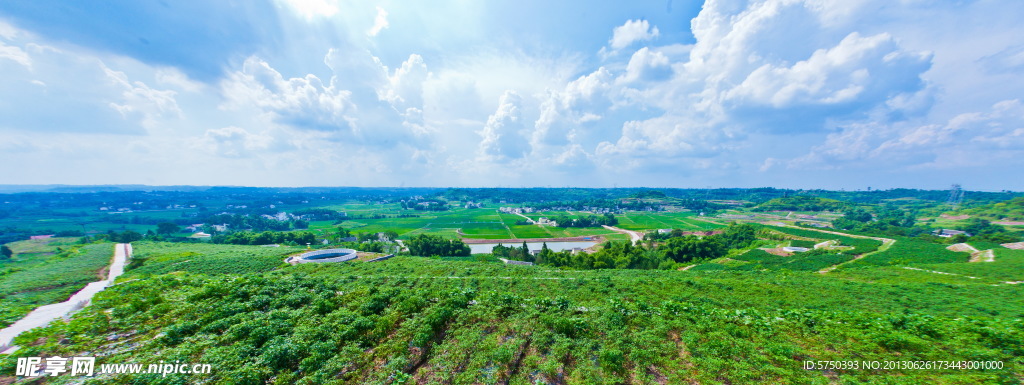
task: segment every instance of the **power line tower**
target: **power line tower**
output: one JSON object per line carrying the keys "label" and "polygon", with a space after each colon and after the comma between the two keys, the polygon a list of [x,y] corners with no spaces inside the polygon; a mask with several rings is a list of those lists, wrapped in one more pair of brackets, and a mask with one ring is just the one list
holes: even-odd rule
{"label": "power line tower", "polygon": [[953,184],[951,187],[947,202],[952,208],[954,211],[958,209],[959,205],[962,203],[964,195],[964,191],[959,184]]}

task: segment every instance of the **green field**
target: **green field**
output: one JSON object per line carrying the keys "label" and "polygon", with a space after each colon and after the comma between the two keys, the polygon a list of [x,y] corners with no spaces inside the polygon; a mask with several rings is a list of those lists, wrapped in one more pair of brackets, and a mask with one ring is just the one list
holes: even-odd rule
{"label": "green field", "polygon": [[1015,282],[1024,281],[1024,250],[1013,250],[1000,247],[993,250],[995,254],[995,262],[957,263],[931,264],[920,266],[927,269],[976,277],[989,282],[1000,283],[1007,281]]}
{"label": "green field", "polygon": [[303,247],[276,247],[221,245],[193,243],[137,242],[133,246],[133,257],[126,270],[124,277],[143,275],[161,274],[176,271],[211,274],[238,274],[270,271],[280,266],[287,255],[305,251]]}
{"label": "green field", "polygon": [[[878,284],[836,274],[727,271],[695,268],[688,272],[624,270],[566,271],[492,263],[400,257],[380,263],[309,264],[283,267],[271,272],[224,275],[225,271],[194,271],[182,264],[182,273],[132,277],[98,295],[92,305],[65,322],[30,332],[15,341],[24,347],[13,356],[0,358],[0,372],[11,373],[17,357],[95,353],[101,363],[175,361],[208,363],[219,369],[201,378],[212,383],[260,384],[267,383],[347,384],[352,383],[576,383],[599,384],[638,383],[873,383],[918,384],[1014,383],[1024,370],[1024,309],[1016,299],[1024,295],[1024,286],[949,282],[911,271],[903,282]],[[809,360],[992,360],[1004,362],[1005,369],[974,371],[938,370],[803,370],[802,363]],[[98,383],[174,383],[193,381],[195,377],[126,376],[97,378]],[[53,383],[68,383],[71,377],[59,377]],[[236,262],[250,259],[237,252]],[[221,262],[230,263],[229,252]]]}
{"label": "green field", "polygon": [[[532,267],[503,263],[500,258],[529,260],[532,256],[510,248],[505,254],[426,258],[400,253],[391,260],[289,265],[283,259],[308,249],[304,246],[263,247],[211,243],[257,239],[222,237],[204,243],[162,242],[157,235],[133,243],[134,254],[123,276],[68,319],[25,333],[15,341],[20,350],[0,357],[0,384],[519,384],[1021,384],[1024,374],[1024,254],[990,242],[968,240],[976,249],[994,249],[995,262],[968,263],[969,253],[952,251],[922,228],[855,228],[876,238],[838,231],[758,224],[726,227],[703,219],[690,210],[712,209],[709,220],[793,223],[801,212],[759,213],[742,219],[755,205],[797,192],[755,188],[735,198],[753,203],[730,211],[685,195],[664,197],[668,211],[629,211],[617,215],[618,227],[643,232],[666,229],[689,231],[723,229],[721,236],[651,237],[636,245],[627,242],[600,245],[595,253],[539,253]],[[449,211],[402,210],[402,196],[353,193],[342,199],[286,192],[259,195],[252,189],[232,188],[202,213],[220,213],[228,204],[249,203],[239,216],[322,207],[347,212],[348,220],[324,213],[308,229],[319,236],[313,247],[338,247],[318,242],[341,227],[360,234],[395,230],[403,240],[422,234],[479,239],[512,239],[590,236],[625,242],[629,236],[601,228],[564,228],[518,224],[524,217],[499,212],[498,206],[528,207],[530,195],[551,207],[548,195],[527,189],[480,200],[468,188],[445,191],[452,204]],[[86,283],[101,278],[112,254],[113,243],[83,244],[77,237],[11,243],[15,259],[0,263],[0,324],[6,325],[38,305],[61,301]],[[31,381],[12,377],[18,358],[93,356],[101,364],[174,362],[211,364],[214,372],[202,375],[102,375],[87,379],[64,376]],[[19,209],[0,213],[33,229],[48,223],[63,226],[102,217],[93,212],[81,217],[76,209],[18,196]],[[804,369],[807,361],[888,362],[979,361],[1002,363],[1002,369]],[[190,210],[156,210],[103,216],[185,221]],[[601,198],[573,204],[640,207],[635,198],[572,191]],[[878,215],[877,199],[897,193],[874,190],[848,202]],[[785,246],[811,247],[823,241],[836,241],[840,247],[781,256],[773,249]],[[529,218],[594,215],[573,210],[525,214]],[[392,243],[344,243],[355,248],[394,251]],[[410,244],[419,252],[449,241],[420,238]],[[488,203],[482,208],[465,209],[456,200]],[[911,202],[937,213],[942,203]],[[25,230],[10,228],[8,237],[23,236]],[[142,233],[155,225],[128,225]],[[650,191],[636,191],[637,197],[659,196]],[[725,210],[737,217],[712,219]],[[886,234],[923,234],[913,238]],[[50,219],[35,214],[59,213]]]}
{"label": "green field", "polygon": [[[514,214],[500,213],[494,208],[474,209],[465,209],[457,208],[449,211],[437,212],[416,212],[417,218],[408,218],[355,219],[343,222],[342,226],[353,231],[366,232],[396,231],[403,240],[419,234],[427,234],[480,239],[553,238],[585,236],[602,236],[610,240],[626,240],[628,236],[601,228],[565,228],[531,225],[516,225],[516,222],[526,220],[522,217]],[[692,229],[707,229],[721,227],[710,223],[687,219],[685,215],[674,214],[667,219],[681,224],[695,221],[698,225],[690,225]],[[333,226],[325,222],[311,224],[311,229],[321,229],[327,232]],[[373,214],[390,215],[398,215],[397,211],[378,209]],[[535,219],[557,213],[527,213],[530,218]]]}
{"label": "green field", "polygon": [[105,268],[110,264],[113,253],[113,243],[104,243],[81,246],[69,246],[66,239],[55,239],[39,241],[24,241],[12,243],[10,247],[16,252],[13,262],[0,262],[0,326],[7,326],[40,305],[62,302],[89,283],[105,278]]}

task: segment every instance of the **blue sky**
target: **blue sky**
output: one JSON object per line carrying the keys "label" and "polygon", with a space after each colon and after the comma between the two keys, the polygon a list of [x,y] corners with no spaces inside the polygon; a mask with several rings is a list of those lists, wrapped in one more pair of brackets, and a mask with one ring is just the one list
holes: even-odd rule
{"label": "blue sky", "polygon": [[0,184],[104,184],[302,186],[525,186],[779,187],[849,189],[904,187],[944,189],[954,182],[978,190],[1024,190],[1024,24],[1024,2],[1014,0],[942,1],[906,0],[734,0],[634,2],[505,1],[365,2],[318,0],[107,2],[103,3],[16,1],[0,2]]}

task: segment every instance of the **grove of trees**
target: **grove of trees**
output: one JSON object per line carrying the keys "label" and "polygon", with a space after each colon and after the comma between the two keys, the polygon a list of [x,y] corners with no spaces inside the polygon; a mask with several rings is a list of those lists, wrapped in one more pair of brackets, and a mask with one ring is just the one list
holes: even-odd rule
{"label": "grove of trees", "polygon": [[405,243],[412,255],[428,257],[449,256],[470,256],[470,247],[458,239],[450,239],[436,235],[420,234],[409,239]]}

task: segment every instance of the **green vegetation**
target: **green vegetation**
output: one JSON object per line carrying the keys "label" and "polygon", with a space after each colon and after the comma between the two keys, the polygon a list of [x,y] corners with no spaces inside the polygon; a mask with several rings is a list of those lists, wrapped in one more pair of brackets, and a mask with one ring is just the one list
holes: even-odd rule
{"label": "green vegetation", "polygon": [[[843,382],[932,383],[1016,383],[1024,364],[1024,328],[1021,307],[1004,299],[1022,294],[1020,286],[942,285],[911,282],[883,285],[837,280],[815,273],[724,272],[711,270],[678,272],[636,271],[565,272],[496,264],[399,257],[382,263],[300,265],[269,273],[236,275],[165,275],[125,282],[98,295],[93,304],[70,321],[34,331],[17,339],[25,348],[0,360],[0,369],[9,374],[17,356],[77,355],[94,351],[100,363],[176,361],[210,363],[216,370],[204,379],[216,383],[257,384],[440,383],[627,383],[830,383],[829,375]],[[805,360],[1000,360],[1007,368],[987,371],[840,370],[828,373],[801,369]],[[128,375],[96,379],[97,383],[196,381],[196,377]]]}
{"label": "green vegetation", "polygon": [[877,252],[845,266],[847,268],[855,268],[859,266],[874,265],[904,265],[913,264],[944,263],[967,262],[970,257],[968,253],[950,251],[946,249],[946,245],[938,244],[913,238],[895,237],[896,242],[888,250]]}
{"label": "green vegetation", "polygon": [[243,231],[224,234],[219,234],[210,239],[214,243],[220,243],[240,245],[264,245],[279,244],[302,245],[316,242],[316,235],[310,231],[287,232],[279,232],[265,231],[257,233],[255,232]]}
{"label": "green vegetation", "polygon": [[265,272],[281,266],[286,255],[304,252],[305,248],[289,247],[264,247],[158,242],[141,242],[133,244],[133,257],[126,269],[126,276],[141,275],[156,275],[179,271],[184,272],[210,274],[239,274]]}
{"label": "green vegetation", "polygon": [[[1024,250],[1014,250],[999,247],[994,249],[995,262],[963,263],[953,263],[922,265],[922,268],[974,277],[993,283],[1014,282],[1024,281]],[[967,253],[959,253],[965,256]]]}
{"label": "green vegetation", "polygon": [[601,216],[592,215],[584,216],[571,217],[563,215],[552,218],[556,223],[558,227],[590,227],[613,226],[618,225],[618,221],[612,214],[608,213]]}
{"label": "green vegetation", "polygon": [[770,254],[760,249],[755,249],[734,258],[748,263],[730,267],[728,269],[743,270],[751,270],[755,271],[764,270],[818,271],[827,267],[849,261],[853,259],[853,255],[831,253],[823,250],[795,254],[791,256],[781,256]]}
{"label": "green vegetation", "polygon": [[[49,252],[36,253],[14,254],[13,261],[0,263],[0,326],[7,326],[40,305],[62,302],[89,283],[105,278],[105,267],[109,265],[113,252],[113,245],[108,242],[99,244],[72,246],[49,246]],[[28,249],[37,251],[41,248],[47,250],[42,242],[22,241],[29,244]],[[13,250],[21,249],[19,242],[11,245]]]}
{"label": "green vegetation", "polygon": [[791,196],[773,199],[756,206],[754,209],[758,211],[839,211],[849,207],[847,203],[838,200],[802,195]]}
{"label": "green vegetation", "polygon": [[840,245],[853,247],[851,249],[844,251],[848,254],[865,254],[876,250],[883,244],[879,240],[842,235],[807,229],[775,226],[764,226],[776,232],[792,236],[814,239],[819,242],[827,240],[835,240]]}
{"label": "green vegetation", "polygon": [[409,239],[406,244],[411,254],[419,256],[435,257],[438,256],[470,256],[470,247],[458,239],[447,239],[443,237],[422,234]]}
{"label": "green vegetation", "polygon": [[811,240],[794,240],[790,241],[790,246],[794,247],[813,248],[816,244],[816,242]]}
{"label": "green vegetation", "polygon": [[[937,238],[917,216],[941,212],[945,192],[902,190],[862,192],[793,191],[766,188],[701,190],[597,189],[482,189],[354,191],[229,190],[189,202],[144,200],[170,199],[157,194],[99,194],[74,198],[93,205],[84,214],[48,201],[48,195],[9,198],[19,204],[2,236],[23,237],[29,233],[18,226],[60,212],[63,218],[118,220],[121,227],[97,231],[93,224],[61,229],[68,238],[11,243],[12,259],[0,261],[0,313],[7,324],[36,305],[64,300],[76,286],[96,280],[110,260],[111,243],[85,244],[95,239],[134,240],[135,256],[120,279],[69,320],[26,333],[15,340],[22,350],[0,358],[0,383],[9,383],[18,356],[97,356],[98,364],[180,362],[212,364],[210,375],[135,375],[96,377],[87,383],[339,384],[488,383],[528,384],[739,383],[1016,384],[1024,375],[1024,283],[1024,252],[999,246],[1000,237],[1019,234],[976,218],[952,223],[978,233],[972,238]],[[956,360],[1002,361],[1004,370],[803,370],[805,360],[871,361]],[[399,238],[411,251],[381,262],[363,262],[379,253],[344,263],[288,265],[283,259],[306,250],[305,243],[387,253],[395,250]],[[552,227],[530,224],[522,216],[500,212],[498,207],[530,207],[529,218],[613,220],[622,228],[647,233],[635,246],[625,235],[597,227]],[[601,235],[605,240],[594,253],[556,252],[545,246],[535,256],[523,247],[521,238],[550,238]],[[970,253],[945,250],[947,243],[964,241],[995,254],[995,262],[967,263]],[[184,227],[211,229],[212,219],[229,225],[210,242],[184,242]],[[491,254],[473,254],[459,238],[514,239]],[[966,205],[976,208],[1012,194],[978,193]],[[783,256],[777,247],[809,247],[831,240],[834,246]],[[109,209],[133,204],[131,213],[95,215],[100,204]],[[805,219],[823,227],[831,219],[838,230],[789,226]],[[504,265],[499,258],[536,262],[535,266]],[[75,383],[73,377],[57,377],[46,383]],[[761,210],[794,211],[793,215],[765,213]],[[177,200],[203,195],[167,194]]]}
{"label": "green vegetation", "polygon": [[1024,221],[1024,197],[1017,197],[1001,202],[995,202],[968,209],[961,210],[960,213],[992,220],[1019,221]]}

